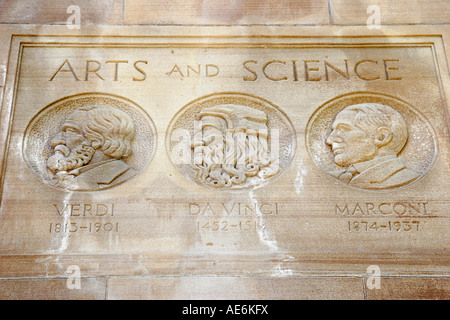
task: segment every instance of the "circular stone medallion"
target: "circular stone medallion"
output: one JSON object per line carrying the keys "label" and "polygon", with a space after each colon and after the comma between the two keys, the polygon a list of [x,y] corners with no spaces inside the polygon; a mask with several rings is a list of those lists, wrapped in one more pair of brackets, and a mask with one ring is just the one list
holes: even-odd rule
{"label": "circular stone medallion", "polygon": [[141,172],[150,161],[153,156],[156,146],[156,132],[153,122],[145,112],[132,101],[115,95],[98,93],[86,93],[63,98],[52,103],[44,108],[31,120],[24,135],[23,152],[24,159],[32,171],[46,183],[57,188],[79,191],[93,191],[105,189],[124,183]]}
{"label": "circular stone medallion", "polygon": [[276,106],[261,98],[243,93],[227,92],[213,94],[202,97],[189,103],[179,111],[169,125],[166,141],[166,148],[172,162],[179,171],[188,179],[200,185],[217,190],[237,190],[257,188],[273,180],[282,174],[289,165],[295,152],[296,146],[296,137],[294,128],[285,114]]}
{"label": "circular stone medallion", "polygon": [[327,102],[317,109],[308,122],[306,133],[306,145],[309,153],[314,163],[325,172],[343,183],[354,187],[377,190],[388,189],[405,186],[419,180],[427,173],[434,163],[438,148],[434,131],[427,119],[407,103],[395,97],[383,94],[368,92],[356,92],[337,97]]}

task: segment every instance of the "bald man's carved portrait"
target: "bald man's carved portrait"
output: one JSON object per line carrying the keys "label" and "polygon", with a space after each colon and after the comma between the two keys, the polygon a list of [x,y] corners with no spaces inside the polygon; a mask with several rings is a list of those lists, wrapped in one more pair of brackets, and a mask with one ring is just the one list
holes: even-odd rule
{"label": "bald man's carved portrait", "polygon": [[53,175],[54,185],[73,190],[97,190],[117,185],[133,177],[136,173],[123,159],[132,154],[132,142],[135,135],[134,123],[128,114],[116,108],[108,106],[86,106],[77,109],[68,115],[58,134],[54,136],[51,142],[53,153],[47,160],[47,167]]}
{"label": "bald man's carved portrait", "polygon": [[384,189],[398,187],[407,184],[419,178],[419,173],[407,168],[398,155],[404,147],[408,139],[407,125],[401,114],[389,106],[376,103],[363,103],[347,107],[336,115],[331,127],[331,132],[326,139],[326,143],[332,151],[334,163],[343,169],[331,174],[348,185],[369,189]]}

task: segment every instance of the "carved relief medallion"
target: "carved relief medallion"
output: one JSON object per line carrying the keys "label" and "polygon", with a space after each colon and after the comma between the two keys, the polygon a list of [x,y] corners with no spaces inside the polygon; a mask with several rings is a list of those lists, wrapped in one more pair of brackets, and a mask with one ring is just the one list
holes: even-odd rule
{"label": "carved relief medallion", "polygon": [[311,157],[317,166],[333,177],[345,184],[356,187],[367,189],[388,189],[404,186],[420,179],[431,167],[437,153],[437,145],[433,130],[428,121],[410,105],[399,99],[387,95],[372,93],[359,92],[340,96],[322,105],[314,114],[309,121],[306,134],[306,144]]}
{"label": "carved relief medallion", "polygon": [[186,178],[203,186],[218,190],[238,190],[259,187],[279,176],[289,164],[295,152],[296,144],[295,132],[290,122],[281,110],[271,103],[261,98],[241,93],[216,93],[193,101],[184,107],[171,122],[166,139],[166,145],[171,161]]}
{"label": "carved relief medallion", "polygon": [[143,110],[132,102],[123,98],[110,95],[93,93],[73,96],[58,100],[46,107],[33,118],[26,131],[24,139],[23,150],[24,157],[31,170],[46,183],[56,187],[69,190],[90,191],[105,189],[124,183],[142,171],[153,155],[156,144],[156,133],[153,123]]}

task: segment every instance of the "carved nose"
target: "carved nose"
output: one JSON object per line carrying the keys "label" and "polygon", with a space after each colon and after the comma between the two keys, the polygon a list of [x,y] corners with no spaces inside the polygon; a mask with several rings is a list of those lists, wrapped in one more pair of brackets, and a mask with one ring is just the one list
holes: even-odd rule
{"label": "carved nose", "polygon": [[57,134],[52,140],[51,143],[53,147],[58,146],[56,145],[61,145],[61,144],[65,145],[65,140],[62,134],[63,133],[61,133]]}
{"label": "carved nose", "polygon": [[335,136],[334,131],[332,131],[329,136],[328,136],[326,140],[326,144],[330,145],[330,146],[334,143],[339,143],[344,141],[340,138]]}
{"label": "carved nose", "polygon": [[335,140],[335,138],[333,134],[333,132],[327,137],[326,142],[326,144],[331,145],[332,145],[332,144]]}

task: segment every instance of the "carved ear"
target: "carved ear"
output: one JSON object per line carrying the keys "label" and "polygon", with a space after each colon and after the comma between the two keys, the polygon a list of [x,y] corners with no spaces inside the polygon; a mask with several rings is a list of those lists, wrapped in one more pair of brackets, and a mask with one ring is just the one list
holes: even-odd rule
{"label": "carved ear", "polygon": [[379,148],[391,142],[393,135],[391,129],[387,127],[379,127],[377,130],[377,135],[375,139],[375,143],[378,148]]}

